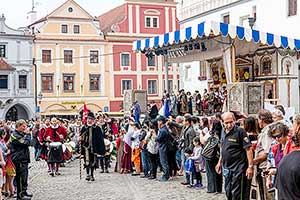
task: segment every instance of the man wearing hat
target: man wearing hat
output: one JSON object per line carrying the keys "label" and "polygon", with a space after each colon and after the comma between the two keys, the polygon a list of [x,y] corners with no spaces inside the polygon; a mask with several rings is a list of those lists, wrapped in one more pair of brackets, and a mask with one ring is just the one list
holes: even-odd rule
{"label": "man wearing hat", "polygon": [[156,140],[159,144],[159,156],[160,160],[163,170],[163,174],[159,181],[164,182],[168,181],[170,175],[169,174],[169,167],[167,153],[167,144],[170,139],[169,133],[167,128],[165,124],[166,123],[166,119],[164,116],[160,116],[157,118],[158,128],[159,128],[158,135],[156,139]]}
{"label": "man wearing hat", "polygon": [[86,180],[89,181],[93,181],[95,180],[94,175],[94,170],[96,165],[97,159],[97,154],[100,155],[105,155],[105,153],[104,134],[102,132],[100,127],[95,124],[95,118],[94,113],[90,112],[89,111],[87,118],[86,124],[82,127],[80,134],[80,138],[79,139],[81,143],[82,149],[81,153],[84,155],[84,166],[86,169],[86,173],[87,175]]}

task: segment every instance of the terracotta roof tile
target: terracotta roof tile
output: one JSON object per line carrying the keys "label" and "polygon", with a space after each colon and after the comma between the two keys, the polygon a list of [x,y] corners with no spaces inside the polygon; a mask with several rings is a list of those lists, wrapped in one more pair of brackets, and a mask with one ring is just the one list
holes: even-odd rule
{"label": "terracotta roof tile", "polygon": [[0,70],[13,70],[15,69],[4,60],[5,59],[0,58]]}
{"label": "terracotta roof tile", "polygon": [[103,14],[98,17],[100,25],[100,29],[105,33],[110,32],[112,31],[111,26],[112,28],[112,25],[116,24],[124,20],[125,18],[125,5],[127,4],[123,4]]}

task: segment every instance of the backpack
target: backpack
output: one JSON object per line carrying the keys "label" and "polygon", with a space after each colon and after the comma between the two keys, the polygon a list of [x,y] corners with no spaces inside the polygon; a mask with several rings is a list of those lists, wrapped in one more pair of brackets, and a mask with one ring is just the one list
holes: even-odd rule
{"label": "backpack", "polygon": [[219,141],[218,137],[217,137],[213,135],[209,137],[201,153],[202,157],[206,159],[207,160],[211,160],[215,157],[218,156]]}

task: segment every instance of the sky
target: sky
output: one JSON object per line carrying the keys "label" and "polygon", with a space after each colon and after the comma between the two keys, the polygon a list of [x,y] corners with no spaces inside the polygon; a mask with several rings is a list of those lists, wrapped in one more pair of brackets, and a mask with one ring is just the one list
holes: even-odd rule
{"label": "sky", "polygon": [[[6,19],[6,24],[10,27],[15,29],[26,26],[26,22],[27,12],[31,11],[32,5],[32,0],[0,0],[0,15],[4,14]],[[125,2],[125,0],[75,0],[77,3],[93,16],[98,16],[121,4]],[[43,17],[51,12],[65,2],[67,0],[34,0],[37,13],[38,17],[39,18]]]}

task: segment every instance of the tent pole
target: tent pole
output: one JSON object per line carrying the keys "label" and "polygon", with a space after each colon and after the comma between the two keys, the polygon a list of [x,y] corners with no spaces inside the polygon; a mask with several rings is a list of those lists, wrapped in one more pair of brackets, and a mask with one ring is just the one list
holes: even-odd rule
{"label": "tent pole", "polygon": [[165,64],[165,92],[166,90],[168,94],[170,91],[168,91],[169,89],[168,73],[168,68],[169,64],[168,59],[168,55],[166,55],[164,56]]}
{"label": "tent pole", "polygon": [[236,52],[234,44],[232,44],[231,47],[231,57],[232,73],[232,81],[233,83],[236,82],[236,66],[235,62],[236,58]]}

